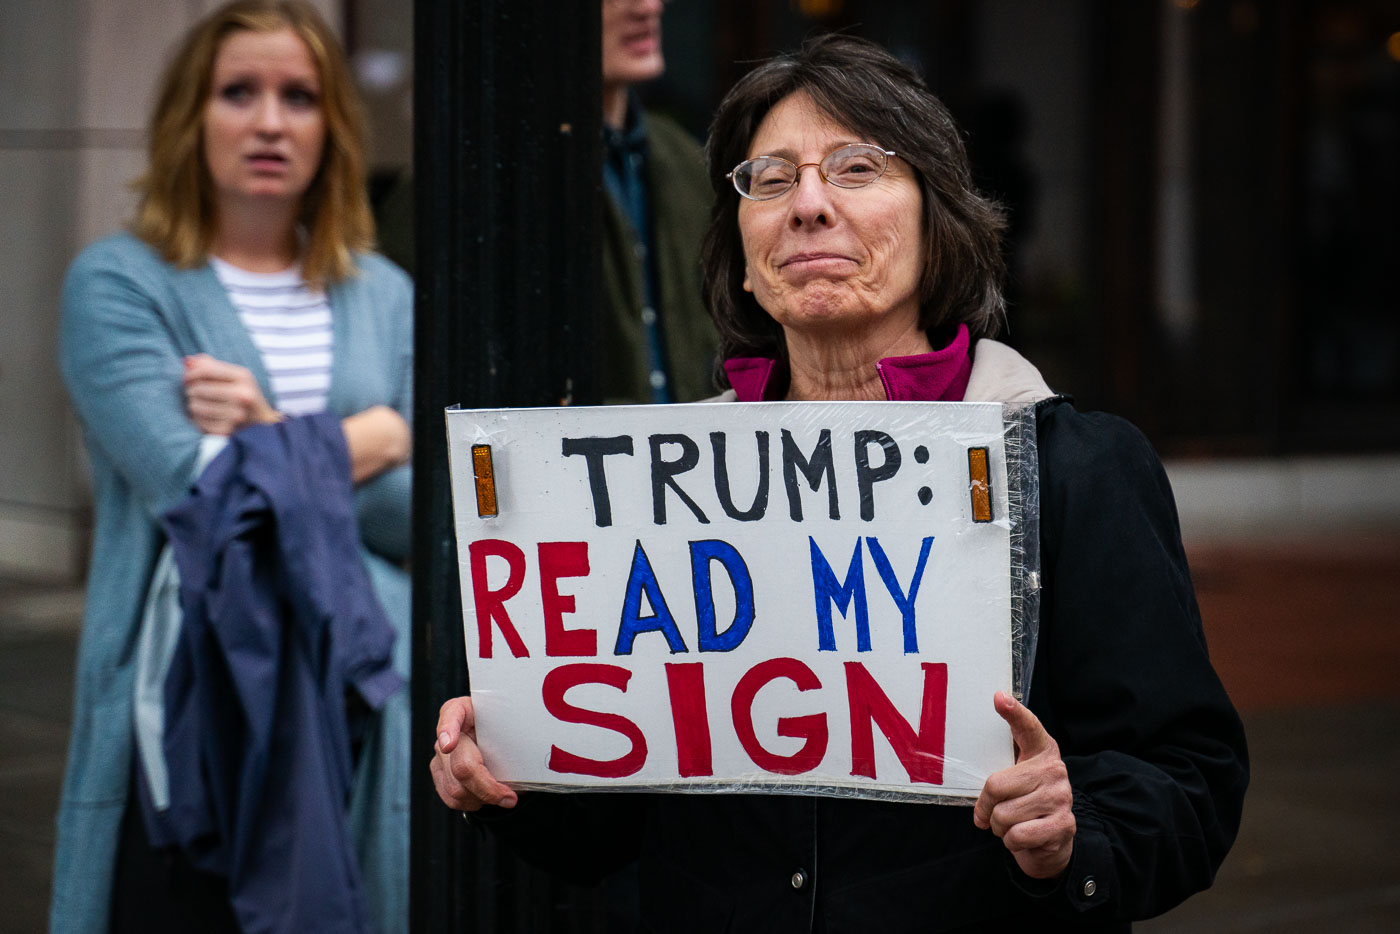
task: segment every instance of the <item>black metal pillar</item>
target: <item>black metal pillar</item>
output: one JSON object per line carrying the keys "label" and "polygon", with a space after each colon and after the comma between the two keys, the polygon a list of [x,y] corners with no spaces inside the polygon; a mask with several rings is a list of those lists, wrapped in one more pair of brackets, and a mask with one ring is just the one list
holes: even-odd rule
{"label": "black metal pillar", "polygon": [[589,893],[556,884],[503,854],[438,801],[428,772],[438,708],[445,699],[468,691],[443,413],[445,406],[526,406],[592,402],[593,326],[599,290],[598,227],[601,173],[600,7],[597,0],[415,0],[416,371],[415,378],[414,601],[411,898],[411,929],[420,933],[596,930],[599,905]]}

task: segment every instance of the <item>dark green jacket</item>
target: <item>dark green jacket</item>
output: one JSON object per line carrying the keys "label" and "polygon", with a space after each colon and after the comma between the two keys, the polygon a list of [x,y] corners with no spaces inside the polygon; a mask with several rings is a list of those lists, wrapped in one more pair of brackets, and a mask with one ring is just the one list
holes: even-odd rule
{"label": "dark green jacket", "polygon": [[[659,311],[675,401],[696,401],[714,395],[713,368],[718,339],[701,299],[699,255],[713,197],[700,148],[684,129],[668,119],[648,112],[646,121],[648,143],[647,180],[660,304]],[[604,310],[599,333],[599,387],[605,403],[637,403],[651,400],[641,314],[644,302],[644,270],[629,223],[620,208],[607,197],[603,213],[603,285]]]}
{"label": "dark green jacket", "polygon": [[[659,312],[671,374],[671,387],[675,401],[688,402],[710,397],[717,391],[712,380],[718,338],[701,300],[699,250],[713,198],[700,146],[680,126],[663,116],[646,115],[649,149],[647,177],[661,306]],[[606,403],[644,403],[651,399],[641,318],[644,270],[631,229],[622,211],[606,195],[602,220],[602,311],[597,339],[599,394]],[[412,273],[414,256],[413,189],[411,178],[394,186],[377,211],[382,251]]]}

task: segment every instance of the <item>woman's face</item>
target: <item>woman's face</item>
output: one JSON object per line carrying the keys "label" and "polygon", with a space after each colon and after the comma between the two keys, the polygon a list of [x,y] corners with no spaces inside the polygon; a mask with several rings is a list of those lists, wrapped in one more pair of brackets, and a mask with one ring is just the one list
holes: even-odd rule
{"label": "woman's face", "polygon": [[319,74],[304,41],[289,28],[270,32],[236,31],[225,39],[214,60],[210,94],[203,117],[203,140],[206,163],[219,204],[265,201],[298,202],[312,183],[319,167],[326,135]]}
{"label": "woman's face", "polygon": [[[922,194],[910,166],[893,156],[884,175],[864,188],[845,189],[823,182],[815,166],[802,167],[798,183],[780,197],[766,201],[741,200],[737,216],[747,264],[743,286],[786,331],[845,333],[857,337],[862,330],[913,328],[918,321],[918,292],[924,258]],[[864,139],[824,115],[804,92],[798,92],[780,101],[761,122],[746,156],[776,155],[799,165],[818,162],[835,149],[854,142],[886,145],[886,141]]]}

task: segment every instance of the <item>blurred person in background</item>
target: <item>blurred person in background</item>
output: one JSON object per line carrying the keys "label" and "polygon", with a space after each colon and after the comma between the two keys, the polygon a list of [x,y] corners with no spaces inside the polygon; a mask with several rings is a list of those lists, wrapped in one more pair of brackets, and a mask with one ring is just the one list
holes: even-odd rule
{"label": "blurred person in background", "polygon": [[[133,716],[133,694],[147,598],[172,515],[199,474],[208,438],[261,436],[264,447],[314,435],[287,431],[288,426],[330,425],[324,475],[269,479],[307,490],[312,503],[343,495],[351,563],[317,573],[362,588],[381,626],[376,662],[396,686],[408,675],[410,453],[412,293],[406,274],[370,250],[374,230],[365,192],[364,120],[338,39],[317,12],[302,0],[237,0],[207,15],[182,39],[159,85],[150,127],[149,158],[131,231],[93,243],[72,263],[62,297],[60,364],[90,455],[95,504],[95,531],[78,664],[74,718],[58,822],[51,927],[55,932],[240,930],[255,916],[294,919],[315,905],[305,894],[343,869],[345,880],[362,879],[365,917],[376,932],[407,930],[407,690],[368,702],[378,713],[364,715],[351,801],[330,799],[359,871],[324,860],[324,872],[266,879],[277,859],[313,866],[323,842],[279,823],[215,871],[183,847],[156,845],[142,805],[150,776],[142,770]],[[262,698],[242,698],[215,711],[237,725]],[[268,812],[290,774],[268,774],[269,794],[247,808]],[[349,930],[345,906],[332,906],[315,930]],[[330,706],[367,703],[332,684]],[[261,873],[262,896],[230,888]],[[273,548],[271,536],[253,540],[252,550]],[[295,803],[275,818],[298,820]],[[260,846],[274,861],[246,857]],[[346,632],[332,630],[325,638],[345,643]],[[276,575],[298,574],[283,562]],[[172,770],[171,791],[184,791]]]}
{"label": "blurred person in background", "polygon": [[1038,454],[1040,613],[1032,674],[1025,703],[996,690],[985,699],[1008,725],[1016,763],[986,778],[974,807],[778,794],[559,794],[518,792],[493,778],[475,741],[472,700],[456,697],[442,706],[431,772],[441,798],[539,866],[587,882],[623,860],[638,860],[643,928],[650,931],[919,932],[1124,931],[1210,885],[1237,832],[1249,773],[1243,727],[1209,660],[1169,484],[1156,454],[1139,430],[1112,415],[1079,412],[1067,397],[1050,390],[1034,366],[994,337],[1003,320],[1002,210],[974,189],[959,129],[919,77],[879,46],[847,36],[824,36],[755,68],[729,92],[714,118],[707,153],[716,206],[704,246],[705,295],[719,332],[729,390],[717,401],[810,400],[971,401],[1034,406]]}
{"label": "blurred person in background", "polygon": [[684,129],[666,117],[643,109],[633,87],[660,77],[665,67],[661,43],[661,19],[665,0],[604,0],[602,34],[604,177],[608,198],[604,213],[603,272],[605,307],[599,335],[601,388],[605,402],[697,402],[713,392],[715,333],[701,301],[699,254],[711,199],[702,150]]}
{"label": "blurred person in background", "polygon": [[[659,79],[665,70],[660,26],[666,0],[602,0],[603,178],[606,192],[602,236],[602,306],[597,334],[599,394],[605,403],[693,402],[713,394],[716,334],[701,300],[699,254],[711,199],[702,150],[692,136],[672,119],[643,109],[634,86]],[[384,251],[412,273],[414,256],[413,183],[409,178],[391,187],[379,209]]]}

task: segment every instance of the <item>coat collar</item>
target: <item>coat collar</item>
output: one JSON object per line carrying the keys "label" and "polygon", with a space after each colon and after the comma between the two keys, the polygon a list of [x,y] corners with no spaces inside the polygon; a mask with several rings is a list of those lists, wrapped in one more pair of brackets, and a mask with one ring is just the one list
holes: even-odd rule
{"label": "coat collar", "polygon": [[[972,369],[969,329],[961,323],[952,341],[945,348],[924,354],[883,358],[875,365],[888,399],[894,401],[962,401]],[[739,401],[772,401],[782,389],[772,383],[777,361],[771,358],[757,357],[741,357],[725,360],[724,368]]]}

